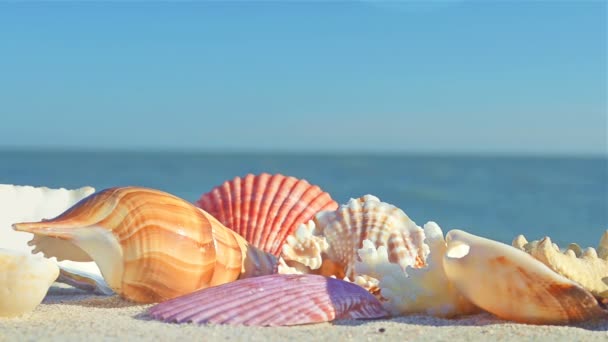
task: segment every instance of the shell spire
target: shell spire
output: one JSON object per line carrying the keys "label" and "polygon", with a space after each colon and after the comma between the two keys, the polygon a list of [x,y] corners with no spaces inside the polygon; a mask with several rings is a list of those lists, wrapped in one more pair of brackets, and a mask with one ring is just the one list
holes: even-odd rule
{"label": "shell spire", "polygon": [[[39,222],[18,223],[13,225],[14,229],[70,242],[83,251],[96,262],[110,288],[125,298],[138,302],[157,302],[172,298],[198,289],[221,284],[240,278],[272,273],[276,264],[276,258],[251,246],[240,236],[224,226],[209,214],[180,198],[158,190],[139,187],[118,187],[104,190],[85,198],[56,218]],[[48,257],[52,257],[56,250],[48,246],[41,250]]]}

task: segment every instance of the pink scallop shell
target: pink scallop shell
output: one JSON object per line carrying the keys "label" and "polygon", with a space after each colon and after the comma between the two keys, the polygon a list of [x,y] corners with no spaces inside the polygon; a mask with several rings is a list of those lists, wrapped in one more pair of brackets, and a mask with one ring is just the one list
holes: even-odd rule
{"label": "pink scallop shell", "polygon": [[324,210],[335,210],[338,206],[331,196],[316,185],[312,185],[305,180],[278,174],[272,175],[263,173],[258,176],[249,174],[243,178],[237,177],[218,186],[202,196],[196,203],[197,206],[209,213],[226,226],[237,232],[253,245],[276,256],[280,254],[282,246],[287,236],[291,235],[299,225],[308,221],[317,213]]}
{"label": "pink scallop shell", "polygon": [[148,314],[155,319],[167,322],[186,323],[205,323],[260,326],[285,326],[325,322],[337,319],[370,319],[388,316],[387,312],[375,297],[357,285],[332,278],[309,274],[295,275],[283,275],[275,274],[245,279],[197,291],[156,305],[149,309]]}

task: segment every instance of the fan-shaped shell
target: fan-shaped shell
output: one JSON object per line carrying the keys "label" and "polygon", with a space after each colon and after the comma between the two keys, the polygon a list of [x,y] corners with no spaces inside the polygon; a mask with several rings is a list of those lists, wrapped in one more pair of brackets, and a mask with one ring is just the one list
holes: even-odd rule
{"label": "fan-shaped shell", "polygon": [[0,316],[17,316],[31,311],[41,303],[51,285],[59,275],[59,269],[55,262],[44,258],[40,255],[32,255],[26,252],[11,250],[0,248]]}
{"label": "fan-shaped shell", "polygon": [[83,250],[97,263],[108,285],[116,292],[128,299],[138,302],[154,302],[166,300],[202,288],[225,283],[239,278],[271,273],[275,265],[275,257],[249,246],[242,237],[225,227],[210,215],[184,200],[162,191],[138,187],[121,187],[107,189],[87,197],[54,219],[40,222],[14,224],[14,229],[69,241]]}
{"label": "fan-shaped shell", "polygon": [[458,230],[452,230],[446,235],[447,249],[443,262],[445,271],[449,279],[471,302],[503,319],[532,324],[564,324],[582,321],[597,317],[607,317],[592,294],[576,283],[554,272],[546,266],[526,253],[510,246]]}
{"label": "fan-shaped shell", "polygon": [[278,256],[286,237],[291,234],[299,225],[308,221],[319,211],[336,209],[338,205],[329,194],[323,191],[317,186],[296,178],[278,174],[272,175],[265,173],[256,176],[249,174],[243,178],[237,177],[218,186],[202,196],[195,204],[217,218],[221,223],[237,232],[253,245],[265,251]]}
{"label": "fan-shaped shell", "polygon": [[280,275],[276,274],[241,280],[202,290],[161,303],[149,309],[149,313],[153,318],[164,321],[181,323],[190,322],[200,324],[205,323],[265,326],[283,326],[316,323],[348,318],[363,319],[380,318],[388,315],[377,299],[359,286],[339,280],[316,275]]}
{"label": "fan-shaped shell", "polygon": [[597,297],[608,298],[608,253],[604,252],[608,249],[608,231],[605,231],[601,239],[597,251],[591,247],[584,250],[575,244],[570,244],[562,254],[558,246],[551,242],[551,238],[547,237],[539,241],[527,242],[523,235],[518,236],[513,242],[513,246],[525,251],[554,271],[569,279],[578,283]]}
{"label": "fan-shaped shell", "polygon": [[357,199],[352,199],[345,205],[340,206],[337,210],[320,212],[314,217],[312,221],[298,228],[294,235],[288,238],[281,256],[286,263],[280,266],[279,272],[285,273],[302,271],[336,277],[353,279],[357,276],[354,266],[357,259],[357,252],[362,246],[363,240],[370,240],[376,247],[387,246],[389,261],[397,264],[404,270],[407,266],[418,267],[424,266],[429,250],[428,246],[424,244],[424,231],[411,220],[401,209],[381,201],[376,196],[367,195]]}

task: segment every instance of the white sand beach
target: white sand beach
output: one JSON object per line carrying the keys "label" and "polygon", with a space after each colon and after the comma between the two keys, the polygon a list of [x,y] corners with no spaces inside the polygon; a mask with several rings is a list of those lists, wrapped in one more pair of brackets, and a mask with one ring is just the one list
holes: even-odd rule
{"label": "white sand beach", "polygon": [[608,341],[608,320],[589,322],[575,326],[537,326],[511,323],[499,320],[488,314],[481,314],[458,319],[440,319],[420,315],[368,321],[345,320],[328,323],[289,327],[254,327],[209,325],[203,326],[188,324],[169,324],[152,320],[144,312],[151,305],[134,305],[115,296],[108,297],[92,295],[62,284],[56,284],[51,287],[43,303],[31,313],[15,318],[0,318],[0,341],[133,341],[137,340],[162,341],[192,340],[205,341],[370,341],[378,340],[403,341],[507,341],[511,340],[522,341]]}

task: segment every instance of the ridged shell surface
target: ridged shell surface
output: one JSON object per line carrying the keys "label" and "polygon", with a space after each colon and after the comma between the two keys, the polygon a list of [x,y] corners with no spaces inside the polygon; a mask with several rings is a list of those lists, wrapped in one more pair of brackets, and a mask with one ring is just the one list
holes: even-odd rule
{"label": "ridged shell surface", "polygon": [[251,244],[265,251],[278,256],[286,237],[291,234],[299,225],[308,221],[318,212],[324,210],[334,210],[338,206],[328,193],[304,180],[278,174],[272,175],[265,173],[258,175],[249,174],[243,178],[237,177],[218,186],[202,196],[195,204],[215,217],[222,223],[242,236]]}
{"label": "ridged shell surface", "polygon": [[199,291],[161,303],[149,309],[149,313],[153,318],[169,322],[185,323],[190,322],[200,324],[205,323],[262,326],[285,326],[324,322],[340,319],[368,319],[384,317],[388,315],[376,298],[357,285],[339,280],[316,275],[274,275],[245,279]]}
{"label": "ridged shell surface", "polygon": [[606,317],[606,313],[599,305],[593,295],[578,284],[556,273],[528,254],[511,246],[477,236],[458,230],[452,230],[446,235],[447,249],[443,262],[445,271],[449,279],[465,297],[478,306],[501,318],[518,322],[537,324],[565,324],[583,321],[599,317]]}
{"label": "ridged shell surface", "polygon": [[98,265],[108,285],[116,292],[128,299],[138,302],[156,302],[179,296],[201,288],[225,283],[243,276],[252,276],[271,273],[274,268],[274,257],[249,246],[242,237],[225,227],[210,215],[184,200],[159,190],[136,187],[121,187],[107,189],[87,197],[54,219],[40,222],[15,224],[14,229],[70,241],[89,254]]}
{"label": "ridged shell surface", "polygon": [[345,205],[341,205],[336,211],[326,211],[318,213],[311,222],[298,228],[294,235],[288,238],[281,255],[287,266],[279,270],[284,273],[290,273],[289,267],[307,273],[301,265],[309,267],[314,273],[341,278],[347,277],[352,281],[357,275],[354,268],[357,257],[357,252],[362,246],[364,240],[369,240],[375,247],[386,246],[390,262],[397,264],[403,269],[409,266],[414,267],[423,267],[430,248],[424,242],[424,230],[418,226],[400,209],[390,204],[381,201],[376,197],[369,194],[357,199],[352,199]]}

